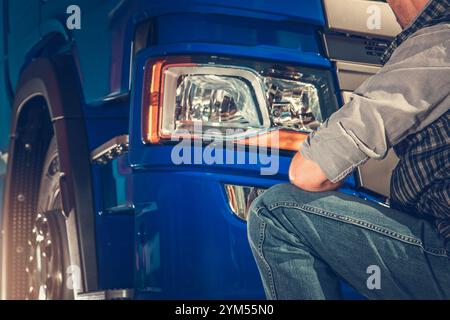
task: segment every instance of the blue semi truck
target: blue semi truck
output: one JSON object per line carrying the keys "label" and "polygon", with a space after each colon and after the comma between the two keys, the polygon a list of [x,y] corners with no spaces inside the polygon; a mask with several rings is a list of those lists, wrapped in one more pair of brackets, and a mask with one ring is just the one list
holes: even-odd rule
{"label": "blue semi truck", "polygon": [[[351,92],[379,68],[381,54],[400,29],[391,11],[383,1],[345,0],[107,0],[2,0],[0,7],[0,190],[2,242],[1,297],[5,299],[264,299],[262,284],[248,244],[245,219],[251,201],[269,187],[288,180],[288,166],[301,141],[351,96]],[[368,163],[349,179],[342,190],[383,204],[389,194],[388,179],[396,155],[390,155],[384,162]],[[268,163],[257,154],[261,149],[277,161],[275,172],[262,174]],[[191,160],[177,151],[181,142],[200,159]],[[231,149],[234,157],[254,161],[221,161]],[[343,285],[344,297],[353,297],[347,287]],[[214,152],[204,156],[213,145]]]}

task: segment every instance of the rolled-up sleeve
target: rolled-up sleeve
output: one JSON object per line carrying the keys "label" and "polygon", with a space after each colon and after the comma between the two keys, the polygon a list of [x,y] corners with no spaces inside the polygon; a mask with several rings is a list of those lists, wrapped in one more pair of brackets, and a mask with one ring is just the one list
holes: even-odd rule
{"label": "rolled-up sleeve", "polygon": [[[370,158],[377,159],[383,159],[390,148],[399,142],[409,134],[420,131],[447,111],[450,105],[450,65],[449,26],[445,31],[438,35],[422,35],[408,40],[401,46],[396,51],[389,62],[375,75],[362,84],[352,95],[350,102],[345,105],[331,116],[318,130],[307,138],[300,149],[303,156],[317,163],[330,181],[336,182],[344,178],[356,168]],[[440,36],[440,39],[433,38]]]}

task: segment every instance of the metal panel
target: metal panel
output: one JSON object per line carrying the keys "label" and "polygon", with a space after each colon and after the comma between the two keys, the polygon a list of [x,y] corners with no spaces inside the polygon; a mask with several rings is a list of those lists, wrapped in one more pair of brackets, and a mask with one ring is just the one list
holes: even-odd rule
{"label": "metal panel", "polygon": [[377,193],[385,196],[389,198],[390,196],[390,182],[393,171],[399,160],[392,148],[388,153],[385,159],[376,161],[372,159],[359,168],[358,172],[359,178],[359,182],[360,186],[366,189]]}
{"label": "metal panel", "polygon": [[359,36],[337,33],[324,34],[324,42],[327,54],[328,57],[333,60],[341,60],[369,64],[380,65],[382,55],[390,44],[390,40],[370,39]]}
{"label": "metal panel", "polygon": [[377,73],[380,68],[376,66],[350,63],[346,62],[339,61],[335,63],[338,75],[338,79],[341,90],[346,91],[353,91],[357,89],[367,78]]}

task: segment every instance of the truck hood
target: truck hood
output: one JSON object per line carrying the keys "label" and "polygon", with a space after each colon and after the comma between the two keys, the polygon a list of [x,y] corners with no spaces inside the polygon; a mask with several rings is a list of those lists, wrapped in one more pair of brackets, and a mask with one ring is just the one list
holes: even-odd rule
{"label": "truck hood", "polygon": [[321,26],[325,24],[324,13],[321,0],[179,0],[151,1],[140,0],[140,7],[150,16],[155,16],[167,14],[190,12],[206,13],[227,14],[237,16],[258,18],[274,20],[289,20]]}

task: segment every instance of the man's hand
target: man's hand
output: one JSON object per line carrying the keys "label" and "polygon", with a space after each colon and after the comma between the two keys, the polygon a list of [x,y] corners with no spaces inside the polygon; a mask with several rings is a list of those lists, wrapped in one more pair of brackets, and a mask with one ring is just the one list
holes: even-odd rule
{"label": "man's hand", "polygon": [[314,162],[305,158],[298,152],[292,160],[289,171],[289,176],[291,183],[304,190],[314,192],[318,192],[334,190],[338,189],[342,184],[342,182],[332,183],[325,175],[317,163]]}

